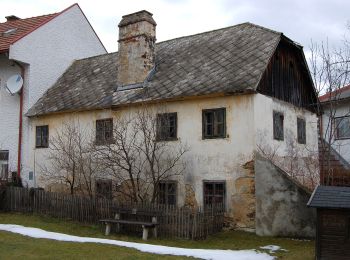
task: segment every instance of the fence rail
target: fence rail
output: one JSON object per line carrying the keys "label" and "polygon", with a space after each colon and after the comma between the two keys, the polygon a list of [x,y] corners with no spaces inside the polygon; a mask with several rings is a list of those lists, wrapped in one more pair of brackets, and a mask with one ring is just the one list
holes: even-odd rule
{"label": "fence rail", "polygon": [[[114,218],[115,213],[121,213],[122,218],[137,220],[148,220],[153,216],[157,217],[159,224],[159,235],[162,237],[174,237],[188,239],[205,239],[208,235],[216,233],[221,231],[224,223],[224,209],[223,205],[217,205],[214,207],[204,209],[200,208],[193,209],[184,207],[180,208],[172,205],[166,205],[145,203],[121,204],[111,200],[100,198],[92,198],[75,195],[48,192],[41,190],[20,188],[18,187],[6,187],[2,192],[0,198],[1,208],[6,211],[41,214],[66,220],[72,220],[85,223],[91,223],[96,224],[101,219],[110,218]],[[139,232],[135,227],[125,227],[123,232]]]}

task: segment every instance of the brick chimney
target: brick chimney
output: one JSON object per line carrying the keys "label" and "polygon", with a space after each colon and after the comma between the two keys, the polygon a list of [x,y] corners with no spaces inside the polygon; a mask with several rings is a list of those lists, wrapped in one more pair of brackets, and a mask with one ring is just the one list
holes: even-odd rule
{"label": "brick chimney", "polygon": [[123,16],[121,21],[119,24],[119,33],[118,68],[118,86],[128,85],[143,82],[155,64],[156,23],[152,17],[153,15],[147,11],[143,10],[138,12]]}

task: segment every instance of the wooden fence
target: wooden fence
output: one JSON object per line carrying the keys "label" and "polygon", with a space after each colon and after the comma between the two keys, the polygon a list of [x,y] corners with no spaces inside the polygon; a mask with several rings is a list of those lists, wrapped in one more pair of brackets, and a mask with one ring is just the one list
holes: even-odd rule
{"label": "wooden fence", "polygon": [[[192,209],[184,207],[179,208],[172,205],[151,204],[147,203],[129,204],[119,204],[114,201],[101,198],[91,198],[75,195],[48,192],[41,190],[28,189],[15,187],[6,187],[0,194],[0,205],[3,210],[14,212],[33,213],[54,217],[66,220],[72,220],[80,222],[96,224],[100,219],[109,218],[114,218],[115,213],[120,213],[122,218],[126,219],[141,220],[150,220],[154,215],[159,223],[159,236],[164,237],[172,237],[188,239],[205,239],[208,235],[216,233],[221,231],[224,223],[224,209],[223,205],[217,205],[214,207],[204,209],[200,208]],[[141,232],[141,230],[125,226],[123,231],[128,233],[133,232]]]}

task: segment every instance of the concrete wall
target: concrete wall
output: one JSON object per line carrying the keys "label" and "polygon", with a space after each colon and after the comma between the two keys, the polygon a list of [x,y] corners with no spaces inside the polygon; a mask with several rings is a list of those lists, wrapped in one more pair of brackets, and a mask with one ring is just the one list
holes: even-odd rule
{"label": "concrete wall", "polygon": [[[336,140],[334,140],[334,130],[332,130],[333,136],[331,143],[333,148],[348,162],[350,163],[350,139]],[[323,135],[326,141],[330,140],[329,139],[331,123],[330,118],[330,111],[329,109],[325,104],[324,109],[324,113],[322,116],[322,123]],[[349,101],[338,101],[333,111],[335,117],[348,116],[350,116],[350,108]]]}
{"label": "concrete wall", "polygon": [[315,237],[316,213],[315,209],[309,209],[306,205],[311,195],[312,194],[294,182],[284,171],[274,165],[268,160],[263,157],[258,153],[255,154],[255,178],[256,200],[256,234],[263,236],[303,237]]}
{"label": "concrete wall", "polygon": [[[61,14],[15,43],[10,47],[9,58],[20,62],[26,67],[25,76],[24,97],[24,114],[61,75],[70,66],[74,60],[101,54],[106,53],[106,51],[79,7],[76,4]],[[28,159],[31,152],[29,145],[29,137],[30,133],[29,124],[29,119],[24,116],[23,121],[23,134],[21,174],[25,181],[23,185],[33,186],[33,182],[28,182],[28,175],[31,170]],[[17,154],[17,145],[12,140],[18,140],[18,126],[15,132],[11,130],[8,132],[11,136],[11,146],[16,147],[15,149],[11,149],[11,154]],[[18,115],[14,118],[7,116],[6,122],[15,120],[14,124],[18,124]],[[5,105],[8,107],[19,107],[19,102],[14,101],[11,105]],[[0,139],[8,136],[0,131]],[[4,69],[0,66],[0,71]]]}
{"label": "concrete wall", "polygon": [[12,75],[21,73],[21,69],[17,66],[12,63],[4,54],[0,54],[0,116],[1,120],[0,127],[0,150],[9,150],[9,171],[17,171],[17,162],[18,140],[19,114],[19,102],[20,98],[18,94],[12,95],[8,92],[5,86],[7,81]]}

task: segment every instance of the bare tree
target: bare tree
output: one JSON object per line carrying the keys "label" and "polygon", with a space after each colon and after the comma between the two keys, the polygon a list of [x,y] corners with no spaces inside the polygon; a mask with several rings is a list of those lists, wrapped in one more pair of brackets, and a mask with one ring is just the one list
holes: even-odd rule
{"label": "bare tree", "polygon": [[42,173],[42,179],[47,183],[55,184],[60,183],[67,186],[72,195],[78,192],[92,197],[94,193],[94,180],[101,171],[101,166],[97,161],[93,151],[93,146],[90,132],[81,127],[79,121],[72,120],[64,123],[61,129],[57,130],[55,134],[50,139],[49,152],[47,156],[48,161],[48,165],[40,165]]}
{"label": "bare tree", "polygon": [[294,180],[310,190],[313,190],[319,182],[319,177],[318,173],[319,169],[318,157],[318,153],[317,149],[305,145],[299,146],[297,144],[295,136],[290,132],[286,130],[285,139],[285,147],[281,145],[275,145],[275,146],[268,142],[267,133],[259,132],[257,136],[259,141],[257,147],[259,153],[283,170]]}
{"label": "bare tree", "polygon": [[157,135],[157,127],[159,127],[157,120],[157,110],[152,109],[144,105],[135,113],[124,113],[124,115],[117,118],[113,128],[113,139],[109,142],[96,146],[96,151],[100,159],[113,179],[119,184],[118,192],[134,202],[149,200],[148,201],[155,202],[159,192],[158,188],[160,182],[172,179],[182,175],[185,168],[185,164],[183,160],[183,155],[187,152],[187,147],[179,140],[172,142],[161,141]]}
{"label": "bare tree", "polygon": [[[310,70],[318,96],[327,93],[327,101],[322,105],[319,100],[317,104],[317,110],[321,120],[319,127],[322,134],[319,144],[320,154],[320,166],[322,174],[329,182],[329,178],[333,175],[334,170],[331,160],[332,147],[335,141],[336,129],[341,122],[335,120],[337,109],[341,95],[340,87],[341,88],[349,83],[350,69],[350,48],[349,41],[345,39],[342,46],[335,48],[330,48],[328,42],[317,44],[312,41],[310,49],[311,53],[309,62],[310,66]],[[322,113],[326,113],[327,119],[322,122]]]}

